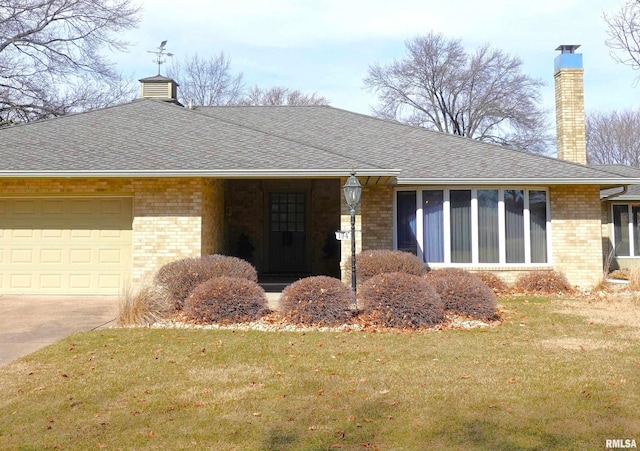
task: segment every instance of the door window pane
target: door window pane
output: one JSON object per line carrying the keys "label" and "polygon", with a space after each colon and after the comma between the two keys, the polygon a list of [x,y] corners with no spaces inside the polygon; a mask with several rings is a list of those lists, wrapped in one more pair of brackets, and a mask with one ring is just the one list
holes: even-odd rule
{"label": "door window pane", "polygon": [[397,194],[397,246],[399,250],[412,253],[417,255],[416,224],[416,191],[399,191]]}
{"label": "door window pane", "polygon": [[529,191],[530,228],[531,263],[547,263],[547,238],[546,234],[547,214],[546,191]]}
{"label": "door window pane", "polygon": [[422,193],[424,224],[423,236],[425,261],[435,263],[444,262],[444,236],[443,213],[443,200],[444,198],[442,190],[429,190]]}
{"label": "door window pane", "polygon": [[479,263],[499,263],[499,223],[498,202],[499,190],[478,190],[477,194],[478,208],[478,217]]}
{"label": "door window pane", "polygon": [[451,240],[451,259],[452,263],[470,263],[472,259],[471,218],[471,190],[450,190],[450,202],[451,222],[450,226]]}
{"label": "door window pane", "polygon": [[524,190],[505,190],[504,194],[505,212],[505,227],[506,235],[505,239],[506,245],[506,263],[525,263],[524,242]]}
{"label": "door window pane", "polygon": [[615,240],[615,254],[619,256],[630,256],[629,235],[629,213],[628,205],[613,205],[613,212],[614,232]]}

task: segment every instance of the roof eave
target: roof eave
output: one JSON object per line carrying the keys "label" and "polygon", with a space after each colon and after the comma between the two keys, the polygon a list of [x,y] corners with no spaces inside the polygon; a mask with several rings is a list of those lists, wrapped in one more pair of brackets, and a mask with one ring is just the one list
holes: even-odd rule
{"label": "roof eave", "polygon": [[397,181],[398,185],[471,185],[475,186],[482,185],[631,185],[640,184],[640,179],[636,178],[625,178],[621,177],[613,179],[605,178],[502,178],[423,178],[399,177]]}
{"label": "roof eave", "polygon": [[193,177],[240,178],[326,178],[345,177],[355,171],[359,177],[397,177],[402,170],[396,169],[371,169],[346,168],[342,169],[301,169],[265,169],[243,170],[116,170],[94,171],[0,171],[0,178],[87,178],[106,177],[111,178],[132,177],[136,178],[145,177],[159,177],[163,178],[172,177],[182,178]]}

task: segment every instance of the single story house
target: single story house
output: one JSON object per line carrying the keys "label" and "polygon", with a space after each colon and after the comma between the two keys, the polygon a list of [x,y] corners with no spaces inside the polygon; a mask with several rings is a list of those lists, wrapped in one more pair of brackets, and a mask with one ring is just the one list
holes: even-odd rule
{"label": "single story house", "polygon": [[[127,104],[0,129],[0,294],[118,294],[128,284],[138,284],[163,264],[182,257],[219,253],[243,257],[255,265],[262,279],[323,274],[339,276],[350,251],[350,242],[336,240],[335,231],[350,229],[350,214],[340,189],[353,169],[364,187],[356,218],[357,249],[399,249],[415,253],[431,268],[455,266],[473,270],[494,270],[509,280],[525,270],[561,270],[572,284],[587,288],[600,280],[612,216],[618,242],[631,239],[618,237],[624,197],[606,199],[606,193],[621,193],[627,185],[640,184],[640,173],[615,168],[586,166],[581,66],[575,67],[575,52],[564,52],[556,59],[559,159],[548,157],[409,126],[325,106],[263,107],[185,107],[176,102],[176,82],[161,76],[142,79],[142,98]],[[630,246],[632,256],[639,255],[638,247]],[[626,212],[636,218],[635,205]]]}

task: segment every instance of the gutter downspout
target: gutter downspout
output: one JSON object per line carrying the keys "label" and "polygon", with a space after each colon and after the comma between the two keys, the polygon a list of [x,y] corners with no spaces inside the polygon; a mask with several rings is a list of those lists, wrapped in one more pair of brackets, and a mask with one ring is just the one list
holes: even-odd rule
{"label": "gutter downspout", "polygon": [[612,194],[601,199],[601,202],[607,201],[612,199],[612,198],[620,196],[626,194],[626,193],[628,190],[628,185],[621,185],[622,191],[617,193]]}

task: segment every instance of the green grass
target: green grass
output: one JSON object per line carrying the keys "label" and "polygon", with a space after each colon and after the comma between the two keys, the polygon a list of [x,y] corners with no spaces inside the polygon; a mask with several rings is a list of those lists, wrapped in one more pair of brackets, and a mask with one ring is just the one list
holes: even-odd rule
{"label": "green grass", "polygon": [[374,449],[389,450],[458,449],[499,450],[604,449],[606,438],[640,439],[640,341],[637,328],[591,322],[582,316],[558,312],[559,300],[518,298],[501,301],[506,320],[499,328],[418,333],[328,332],[277,332],[202,330],[110,329],[74,335],[0,369],[0,449],[176,449],[277,450]]}

